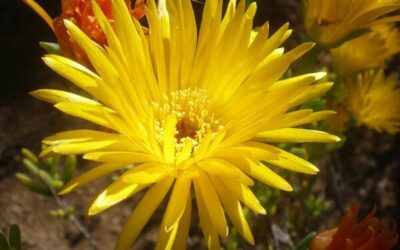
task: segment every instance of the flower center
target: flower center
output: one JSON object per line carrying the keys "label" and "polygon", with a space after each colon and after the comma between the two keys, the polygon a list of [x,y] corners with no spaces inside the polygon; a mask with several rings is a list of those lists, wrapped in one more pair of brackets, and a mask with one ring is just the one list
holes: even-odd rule
{"label": "flower center", "polygon": [[191,140],[193,144],[193,152],[200,146],[201,142],[209,132],[212,136],[223,128],[220,119],[216,118],[215,113],[210,110],[210,100],[205,90],[195,88],[195,89],[188,88],[188,89],[174,91],[167,94],[164,94],[161,101],[152,103],[155,112],[156,124],[156,136],[158,141],[162,144],[163,138],[163,130],[167,116],[173,113],[177,118],[177,123],[175,128],[176,150],[178,153],[182,150],[185,140]]}

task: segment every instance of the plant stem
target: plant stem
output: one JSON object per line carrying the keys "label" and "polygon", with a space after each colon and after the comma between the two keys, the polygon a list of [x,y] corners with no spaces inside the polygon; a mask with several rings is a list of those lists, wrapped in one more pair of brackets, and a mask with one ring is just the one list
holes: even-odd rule
{"label": "plant stem", "polygon": [[[85,227],[75,215],[76,214],[71,214],[69,218],[76,227],[88,241],[90,246],[92,250],[97,250],[97,245],[86,228]],[[40,175],[38,175],[43,183],[50,190],[53,197],[56,201],[58,205],[64,212],[68,212],[68,204],[66,200],[58,196],[56,192],[53,187],[49,185],[44,181]]]}

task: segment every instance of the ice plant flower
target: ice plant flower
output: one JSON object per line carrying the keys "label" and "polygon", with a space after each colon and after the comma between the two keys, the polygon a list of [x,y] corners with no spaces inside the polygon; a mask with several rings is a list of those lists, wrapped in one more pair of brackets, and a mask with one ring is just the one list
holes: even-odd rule
{"label": "ice plant flower", "polygon": [[98,5],[93,1],[94,12],[107,37],[108,45],[104,48],[98,45],[72,22],[66,19],[65,24],[72,37],[88,56],[95,72],[67,58],[55,55],[48,55],[43,58],[48,66],[86,91],[93,99],[60,90],[41,89],[32,93],[35,97],[55,104],[56,108],[67,114],[82,118],[112,130],[107,132],[86,129],[61,132],[43,140],[49,146],[42,152],[42,156],[57,154],[82,154],[84,158],[102,163],[68,183],[60,194],[65,194],[76,188],[128,165],[135,165],[132,169],[126,171],[97,197],[89,209],[89,215],[95,215],[142,190],[148,190],[132,213],[120,235],[115,249],[128,249],[156,209],[171,190],[170,196],[159,232],[156,249],[185,249],[191,215],[192,193],[196,200],[201,226],[209,249],[219,249],[219,237],[227,237],[228,230],[225,212],[239,232],[252,245],[254,240],[243,213],[242,204],[257,213],[266,213],[251,190],[254,178],[272,187],[287,191],[293,190],[289,183],[273,171],[273,166],[308,174],[316,174],[319,170],[312,164],[269,143],[335,142],[340,139],[325,132],[296,128],[301,125],[324,119],[334,113],[330,111],[294,110],[297,106],[324,93],[332,87],[331,83],[316,83],[325,73],[313,73],[286,79],[281,78],[292,62],[309,50],[314,44],[306,43],[288,52],[279,47],[291,33],[286,24],[269,37],[268,23],[253,32],[253,20],[257,9],[254,2],[246,9],[246,1],[230,1],[224,16],[222,0],[209,0],[205,2],[201,25],[198,33],[191,0],[160,0],[157,7],[154,0],[147,1],[146,12],[149,28],[146,35],[136,19],[132,18],[123,0],[114,0],[111,7],[115,22],[111,24]]}
{"label": "ice plant flower", "polygon": [[386,132],[392,134],[394,134],[400,131],[400,90],[397,85],[397,81],[395,77],[385,77],[383,70],[374,71],[372,70],[359,75],[353,80],[349,80],[346,84],[346,101],[349,111],[355,119],[358,125],[364,125],[379,132]]}
{"label": "ice plant flower", "polygon": [[376,212],[375,208],[364,218],[361,221],[357,222],[357,217],[361,206],[358,203],[350,208],[348,208],[339,226],[329,230],[319,233],[310,245],[310,250],[388,250],[392,249],[398,241],[398,236],[396,232],[396,225],[394,224],[390,230],[384,227],[384,225],[374,216]]}
{"label": "ice plant flower", "polygon": [[400,52],[400,32],[398,28],[391,24],[387,24],[383,25],[376,25],[371,28],[372,32],[363,35],[355,39],[346,42],[337,48],[330,50],[334,65],[337,71],[343,76],[350,76],[365,70],[385,66],[385,62],[394,55]]}
{"label": "ice plant flower", "polygon": [[400,8],[400,0],[303,0],[304,18],[304,22],[306,30],[310,38],[324,46],[331,48],[339,46],[342,43],[363,33],[367,29],[374,25],[394,22],[400,20],[400,16],[395,16],[380,18],[383,16]]}
{"label": "ice plant flower", "polygon": [[[98,44],[102,46],[107,44],[106,36],[97,21],[92,9],[92,0],[61,0],[61,8],[62,12],[60,16],[52,19],[44,9],[33,0],[22,0],[31,8],[46,22],[53,31],[56,36],[62,52],[67,56],[87,65],[88,65],[88,59],[83,51],[68,33],[64,24],[63,20],[67,19],[73,22],[94,41]],[[96,0],[107,18],[112,22],[113,18],[111,8],[111,4],[112,0]],[[130,10],[132,16],[138,19],[142,18],[144,15],[144,0],[137,0],[135,3],[134,8]],[[125,0],[127,5],[131,7],[131,0]]]}

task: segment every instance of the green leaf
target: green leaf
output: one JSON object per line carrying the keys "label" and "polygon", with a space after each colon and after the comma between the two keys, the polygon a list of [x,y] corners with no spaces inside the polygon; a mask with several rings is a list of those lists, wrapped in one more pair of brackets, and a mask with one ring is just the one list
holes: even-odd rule
{"label": "green leaf", "polygon": [[51,185],[52,181],[52,177],[47,172],[43,170],[37,165],[30,160],[26,158],[22,160],[23,164],[32,174],[41,178],[47,185]]}
{"label": "green leaf", "polygon": [[52,183],[53,188],[58,191],[59,190],[64,186],[64,182],[60,180],[53,180]]}
{"label": "green leaf", "polygon": [[23,157],[28,159],[35,164],[38,164],[38,160],[39,161],[37,157],[33,152],[26,148],[23,148],[22,147],[21,152],[23,155]]}
{"label": "green leaf", "polygon": [[44,185],[41,183],[37,183],[33,181],[30,177],[22,173],[16,173],[16,175],[15,175],[18,182],[22,185],[26,187],[31,191],[37,193],[47,196],[51,196],[52,194],[50,190]]}
{"label": "green leaf", "polygon": [[315,232],[311,232],[304,238],[300,241],[294,249],[295,250],[308,250],[311,243],[314,238],[315,238],[316,234]]}
{"label": "green leaf", "polygon": [[34,175],[37,175],[39,170],[39,169],[38,165],[33,162],[29,159],[26,158],[22,160],[23,165]]}
{"label": "green leaf", "polygon": [[19,228],[18,225],[14,224],[10,226],[9,235],[9,239],[10,247],[15,249],[16,250],[21,250],[21,233]]}
{"label": "green leaf", "polygon": [[39,45],[49,53],[52,54],[62,55],[62,53],[60,47],[58,43],[45,42],[41,41],[40,43],[39,41]]}
{"label": "green leaf", "polygon": [[59,209],[51,210],[49,213],[52,217],[62,219],[68,220],[73,215],[75,211],[74,207],[71,207],[71,206],[66,209],[68,210]]}
{"label": "green leaf", "polygon": [[54,157],[52,164],[50,167],[50,175],[54,178],[59,178],[59,173],[58,175],[59,167],[60,157]]}
{"label": "green leaf", "polygon": [[3,250],[9,250],[10,248],[8,244],[5,236],[1,233],[0,234],[0,249]]}
{"label": "green leaf", "polygon": [[45,171],[41,170],[40,169],[38,174],[41,180],[48,186],[52,186],[53,182],[53,180],[49,174]]}

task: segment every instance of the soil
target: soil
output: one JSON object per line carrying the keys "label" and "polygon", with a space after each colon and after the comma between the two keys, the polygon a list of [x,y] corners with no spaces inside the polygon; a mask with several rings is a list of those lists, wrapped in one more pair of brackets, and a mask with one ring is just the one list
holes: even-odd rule
{"label": "soil", "polygon": [[[2,59],[0,71],[0,230],[14,223],[21,227],[24,249],[35,250],[82,250],[91,249],[90,244],[70,221],[51,217],[48,211],[59,208],[54,199],[50,199],[31,192],[17,183],[14,174],[19,171],[25,172],[21,165],[20,148],[27,147],[38,153],[40,146],[40,140],[44,137],[62,130],[92,126],[85,122],[65,116],[47,104],[36,100],[27,94],[30,90],[53,87],[64,89],[69,88],[65,82],[44,66],[40,59],[44,52],[38,45],[39,40],[54,41],[51,31],[41,20],[20,1],[0,0],[0,18],[2,25],[0,53]],[[348,140],[343,148],[321,164],[320,183],[318,192],[332,202],[332,206],[321,218],[320,229],[327,229],[336,223],[346,207],[355,202],[362,202],[366,211],[376,204],[378,208],[378,216],[388,222],[392,218],[400,221],[399,199],[400,195],[400,137],[379,134],[360,128],[347,132]],[[106,178],[78,190],[64,198],[67,202],[75,207],[77,216],[91,234],[98,250],[112,249],[120,231],[140,195],[113,207],[100,215],[90,218],[84,215],[92,200],[110,181]],[[256,23],[260,24],[269,18],[273,31],[288,20],[297,32],[286,44],[290,49],[306,38],[302,31],[299,3],[295,0],[259,0],[259,10]],[[146,227],[141,237],[136,241],[134,249],[153,249],[162,213],[158,211]],[[191,231],[190,249],[202,248],[198,223],[193,223]],[[38,2],[54,17],[59,10],[59,1],[42,0]],[[398,72],[398,63],[395,59],[390,70]],[[88,167],[86,162],[80,161],[80,171],[84,171]]]}

